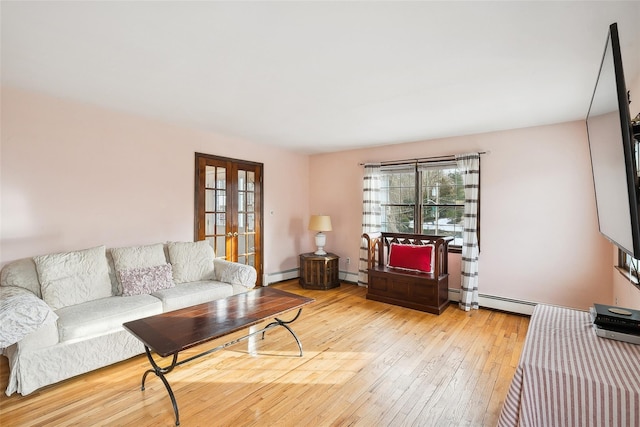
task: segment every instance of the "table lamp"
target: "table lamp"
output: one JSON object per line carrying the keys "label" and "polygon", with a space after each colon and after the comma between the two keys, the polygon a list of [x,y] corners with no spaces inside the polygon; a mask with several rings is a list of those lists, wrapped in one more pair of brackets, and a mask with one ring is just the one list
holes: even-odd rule
{"label": "table lamp", "polygon": [[308,229],[314,231],[318,231],[315,237],[315,243],[317,247],[317,251],[314,252],[315,255],[325,255],[328,253],[323,249],[326,242],[326,236],[323,232],[332,230],[332,228],[330,216],[324,215],[311,215],[310,221]]}

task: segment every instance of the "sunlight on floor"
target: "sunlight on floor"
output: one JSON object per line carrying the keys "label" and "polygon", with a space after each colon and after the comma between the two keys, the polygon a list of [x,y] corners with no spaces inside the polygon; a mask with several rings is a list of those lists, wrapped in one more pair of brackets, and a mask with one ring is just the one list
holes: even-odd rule
{"label": "sunlight on floor", "polygon": [[[191,382],[195,381],[202,382],[223,384],[245,382],[253,384],[259,383],[268,384],[344,384],[352,378],[366,366],[371,364],[378,355],[374,353],[358,352],[334,352],[328,351],[320,352],[306,351],[303,358],[298,357],[297,352],[260,352],[260,357],[250,369],[238,369],[233,366],[247,362],[245,358],[237,356],[237,352],[229,352],[216,359],[206,360],[200,363],[192,363],[188,369],[182,370],[180,366],[168,375],[169,383]],[[256,365],[266,367],[256,375]],[[296,365],[295,373],[291,373],[292,365]]]}

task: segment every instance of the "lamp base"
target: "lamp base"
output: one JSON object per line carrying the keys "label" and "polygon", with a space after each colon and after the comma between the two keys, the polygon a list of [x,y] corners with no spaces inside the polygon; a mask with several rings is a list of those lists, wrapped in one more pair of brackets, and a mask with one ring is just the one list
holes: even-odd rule
{"label": "lamp base", "polygon": [[315,237],[315,241],[317,248],[317,250],[313,253],[316,255],[325,255],[328,253],[323,249],[326,242],[326,235],[322,232],[318,232]]}

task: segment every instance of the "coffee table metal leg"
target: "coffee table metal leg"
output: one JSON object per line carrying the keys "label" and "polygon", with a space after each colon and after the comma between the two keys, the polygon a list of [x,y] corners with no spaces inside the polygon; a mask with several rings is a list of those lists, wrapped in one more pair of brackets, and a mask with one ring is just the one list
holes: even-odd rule
{"label": "coffee table metal leg", "polygon": [[168,393],[171,400],[175,415],[176,422],[176,426],[180,426],[179,418],[179,414],[177,402],[174,394],[165,376],[168,373],[172,371],[177,364],[178,353],[174,353],[171,365],[164,368],[159,366],[155,361],[152,356],[149,348],[145,344],[145,352],[153,368],[146,371],[143,375],[141,386],[141,390],[144,391],[146,378],[149,373],[153,373],[161,379]]}
{"label": "coffee table metal leg", "polygon": [[265,336],[266,330],[276,326],[281,326],[285,328],[289,331],[296,341],[300,351],[300,357],[304,356],[303,355],[302,345],[301,342],[297,336],[293,331],[288,325],[298,319],[301,313],[302,309],[300,308],[298,312],[294,318],[288,321],[284,321],[278,318],[275,318],[275,321],[270,323],[264,327],[262,334],[262,340]]}

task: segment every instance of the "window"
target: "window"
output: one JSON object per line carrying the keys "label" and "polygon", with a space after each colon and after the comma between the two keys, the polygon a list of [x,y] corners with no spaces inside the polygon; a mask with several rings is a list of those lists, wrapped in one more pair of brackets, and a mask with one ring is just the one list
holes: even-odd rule
{"label": "window", "polygon": [[640,286],[639,261],[626,253],[620,249],[618,249],[618,269],[623,271],[625,275],[627,274],[632,283],[636,284],[636,286]]}
{"label": "window", "polygon": [[455,237],[449,246],[454,249],[460,248],[462,244],[464,205],[465,200],[463,180],[455,162],[448,161],[417,164],[386,166],[381,167],[381,205],[382,231],[449,236]]}

